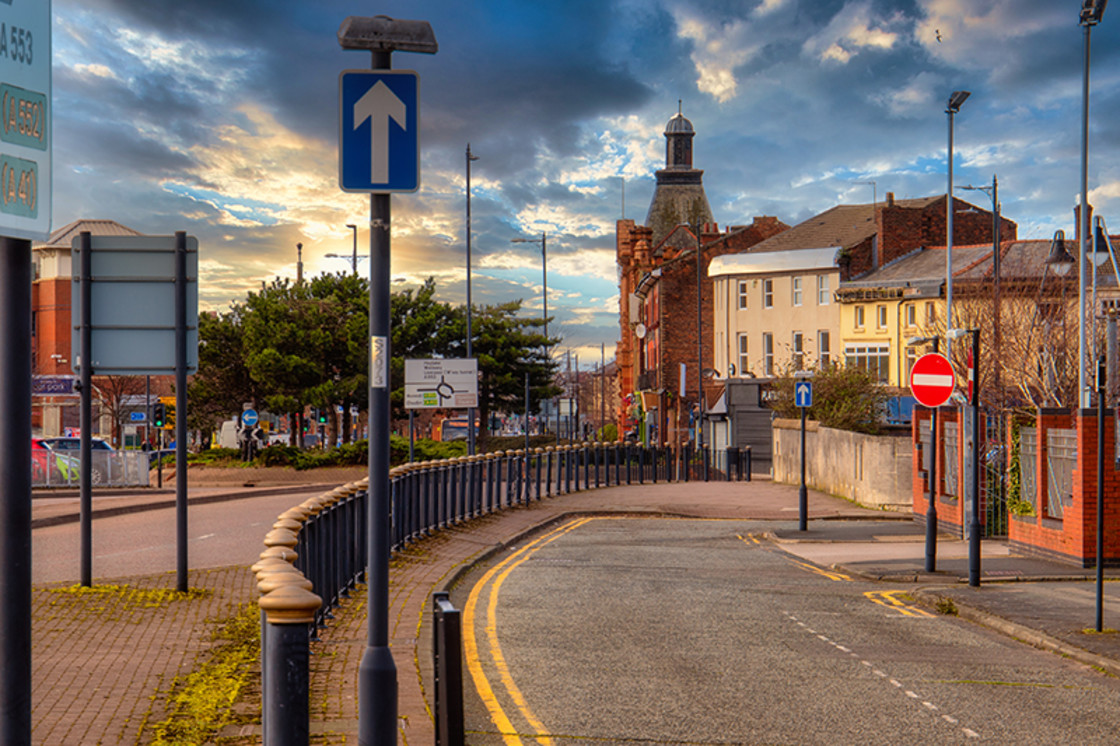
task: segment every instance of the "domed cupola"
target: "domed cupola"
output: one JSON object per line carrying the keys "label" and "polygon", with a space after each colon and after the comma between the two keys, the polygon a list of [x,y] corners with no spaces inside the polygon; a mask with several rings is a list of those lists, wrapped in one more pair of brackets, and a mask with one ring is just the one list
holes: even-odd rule
{"label": "domed cupola", "polygon": [[684,117],[679,104],[677,113],[668,121],[664,133],[666,140],[666,168],[656,171],[656,185],[645,224],[652,229],[652,244],[655,250],[666,236],[681,224],[695,225],[715,222],[702,184],[703,171],[693,168],[692,142],[695,135],[692,123]]}

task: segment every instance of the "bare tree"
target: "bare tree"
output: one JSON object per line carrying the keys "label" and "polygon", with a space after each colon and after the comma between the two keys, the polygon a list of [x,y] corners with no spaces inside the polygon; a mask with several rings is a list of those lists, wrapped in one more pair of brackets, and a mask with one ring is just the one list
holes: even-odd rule
{"label": "bare tree", "polygon": [[108,414],[112,422],[112,442],[116,445],[122,444],[121,433],[124,423],[128,420],[130,409],[127,403],[128,397],[143,396],[145,389],[145,381],[143,376],[99,376],[94,378],[93,383],[94,395],[104,412]]}

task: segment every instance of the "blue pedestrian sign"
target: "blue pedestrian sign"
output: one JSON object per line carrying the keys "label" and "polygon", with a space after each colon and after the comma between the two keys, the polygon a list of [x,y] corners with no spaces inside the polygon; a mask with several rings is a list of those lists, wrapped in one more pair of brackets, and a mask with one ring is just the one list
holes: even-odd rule
{"label": "blue pedestrian sign", "polygon": [[795,406],[802,408],[808,408],[812,407],[812,384],[808,381],[803,380],[795,383]]}
{"label": "blue pedestrian sign", "polygon": [[243,410],[241,418],[242,424],[251,427],[257,424],[259,417],[257,411],[253,409]]}
{"label": "blue pedestrian sign", "polygon": [[142,411],[131,411],[130,414],[130,422],[146,422],[146,413]]}
{"label": "blue pedestrian sign", "polygon": [[419,80],[416,72],[407,70],[367,70],[344,70],[339,77],[339,183],[342,191],[382,193],[416,191],[419,187]]}

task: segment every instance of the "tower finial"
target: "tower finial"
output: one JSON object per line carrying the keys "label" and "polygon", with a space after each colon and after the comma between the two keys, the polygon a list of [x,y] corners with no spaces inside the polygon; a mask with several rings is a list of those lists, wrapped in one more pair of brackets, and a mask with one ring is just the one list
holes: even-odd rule
{"label": "tower finial", "polygon": [[682,109],[682,99],[678,99],[678,114],[683,114]]}

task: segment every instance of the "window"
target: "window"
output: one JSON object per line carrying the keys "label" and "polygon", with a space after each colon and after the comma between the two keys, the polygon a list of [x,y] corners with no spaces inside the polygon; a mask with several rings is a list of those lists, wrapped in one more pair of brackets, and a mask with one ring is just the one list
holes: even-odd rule
{"label": "window", "polygon": [[865,309],[861,304],[854,307],[854,326],[858,329],[862,329],[865,324]]}
{"label": "window", "polygon": [[818,362],[819,366],[824,367],[831,363],[830,338],[830,334],[829,330],[819,330],[817,334],[818,354]]}
{"label": "window", "polygon": [[879,305],[876,307],[877,317],[877,329],[887,329],[887,307],[884,305]]}
{"label": "window", "polygon": [[905,323],[908,328],[912,328],[917,326],[917,308],[915,304],[911,303],[906,305],[905,310]]}
{"label": "window", "polygon": [[763,376],[774,376],[774,360],[773,337],[772,333],[767,332],[762,334],[763,354]]}
{"label": "window", "polygon": [[804,362],[803,335],[801,331],[794,331],[792,338],[792,361],[794,370],[801,370],[805,367]]}
{"label": "window", "polygon": [[748,334],[738,334],[738,356],[739,354],[738,369],[740,375],[745,375],[749,370],[748,343]]}
{"label": "window", "polygon": [[793,306],[801,306],[803,298],[802,287],[802,277],[792,277],[792,302]]}
{"label": "window", "polygon": [[763,306],[766,308],[772,308],[774,303],[773,290],[773,279],[765,279],[763,282]]}
{"label": "window", "polygon": [[917,350],[911,346],[906,347],[906,366],[904,380],[900,384],[905,386],[910,384],[910,373],[917,358]]}
{"label": "window", "polygon": [[829,275],[817,275],[817,299],[818,305],[829,305],[831,296],[829,286]]}
{"label": "window", "polygon": [[930,327],[936,323],[936,310],[934,302],[928,300],[925,304],[925,326]]}
{"label": "window", "polygon": [[744,280],[740,280],[738,283],[738,309],[742,310],[748,308],[748,282]]}
{"label": "window", "polygon": [[845,350],[845,362],[848,367],[854,367],[865,370],[875,375],[880,382],[887,382],[889,375],[889,345],[846,345]]}

